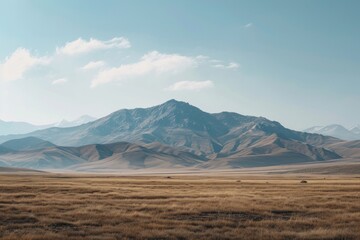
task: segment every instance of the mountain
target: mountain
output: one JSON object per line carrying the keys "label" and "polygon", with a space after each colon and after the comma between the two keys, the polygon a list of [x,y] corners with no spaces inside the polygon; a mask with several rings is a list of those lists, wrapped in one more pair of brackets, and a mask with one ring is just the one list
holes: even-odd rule
{"label": "mountain", "polygon": [[360,140],[354,140],[356,141],[352,141],[340,142],[331,144],[328,146],[327,147],[335,151],[345,158],[347,158],[360,159]]}
{"label": "mountain", "polygon": [[302,131],[312,133],[316,133],[320,134],[319,131],[321,131],[322,128],[324,128],[324,126],[315,126],[308,128]]}
{"label": "mountain", "polygon": [[360,136],[360,125],[359,125],[355,127],[350,130],[351,132]]}
{"label": "mountain", "polygon": [[6,154],[0,154],[0,167],[13,167],[18,168],[41,169],[64,169],[69,166],[86,162],[85,160],[73,155],[60,147],[54,147],[48,148],[35,150],[14,152]]}
{"label": "mountain", "polygon": [[2,147],[16,151],[20,151],[33,150],[41,149],[49,147],[53,147],[56,146],[52,143],[48,141],[43,140],[35,137],[26,137],[26,138],[11,140],[8,141],[0,145]]}
{"label": "mountain", "polygon": [[4,146],[0,145],[0,154],[6,154],[14,152],[14,150],[12,150],[8,148],[7,148]]}
{"label": "mountain", "polygon": [[[77,147],[63,147],[54,145],[50,143],[51,146],[40,149],[28,150],[23,149],[18,151],[10,150],[0,145],[0,149],[4,149],[4,151],[0,151],[0,167],[5,167],[35,169],[58,169],[82,171],[95,172],[106,172],[128,170],[165,169],[231,169],[245,167],[251,167],[281,165],[288,165],[292,163],[305,163],[324,162],[325,158],[342,158],[330,150],[316,149],[308,145],[303,146],[302,152],[309,151],[309,155],[303,155],[297,150],[290,146],[281,149],[276,146],[263,143],[251,148],[250,149],[248,153],[241,153],[225,158],[223,157],[210,159],[185,151],[158,143],[154,143],[141,145],[125,142],[120,142],[108,144],[94,144]],[[355,143],[348,146],[344,145],[335,145],[338,149],[346,154],[346,149],[350,148],[354,148],[355,154],[359,153],[359,144]],[[20,146],[24,143],[29,143],[30,138],[24,139],[11,140],[12,146]],[[264,152],[253,154],[249,153],[249,152],[266,150]],[[271,152],[267,146],[275,148]],[[41,142],[41,140],[32,138],[36,142]],[[260,149],[263,145],[267,149]],[[273,135],[270,139],[274,140]]]}
{"label": "mountain", "polygon": [[[197,166],[207,159],[186,152],[156,143],[146,146],[142,146],[135,144],[123,142],[108,144],[95,144],[78,147],[62,147],[54,145],[40,149],[33,150],[11,151],[0,152],[0,166],[7,167],[25,168],[32,169],[69,169],[83,171],[99,171],[104,170],[108,171],[124,169],[168,168],[187,167]],[[12,145],[18,146],[29,140],[18,139],[18,140],[13,140]],[[0,144],[0,149],[5,148]]]}
{"label": "mountain", "polygon": [[97,119],[93,117],[88,115],[84,115],[72,121],[63,120],[60,122],[56,124],[54,124],[54,127],[62,127],[60,128],[71,127],[78,126],[86,123],[91,122],[96,120]]}
{"label": "mountain", "polygon": [[24,134],[32,132],[40,129],[44,129],[50,127],[50,125],[34,125],[29,123],[23,122],[9,122],[0,120],[0,137],[1,135],[16,134]]}
{"label": "mountain", "polygon": [[8,122],[0,120],[0,136],[13,134],[25,134],[38,130],[54,127],[61,127],[61,128],[78,126],[95,120],[97,119],[88,115],[84,115],[80,117],[79,118],[72,121],[62,120],[61,122],[53,124],[43,125],[34,125],[29,123],[23,122]]}
{"label": "mountain", "polygon": [[[278,137],[320,146],[329,142],[337,141],[337,139],[316,134],[311,134],[299,132],[284,128],[281,124],[261,117],[244,116],[236,113],[224,112],[216,114],[207,113],[187,103],[171,100],[163,104],[149,108],[139,108],[130,110],[126,109],[120,110],[98,120],[79,126],[67,128],[51,128],[34,132],[24,135],[13,135],[0,137],[0,142],[23,137],[32,136],[46,140],[58,145],[78,146],[97,143],[109,143],[123,141],[135,143],[145,143],[158,142],[170,146],[184,148],[198,153],[211,154],[221,152],[224,147],[232,151],[237,147],[229,148],[229,144],[239,144],[236,142],[244,142],[247,138],[252,143],[265,136],[276,134]],[[241,146],[247,146],[243,144]]]}
{"label": "mountain", "polygon": [[337,124],[332,124],[334,125],[312,127],[304,130],[304,132],[315,133],[334,137],[345,140],[360,140],[360,128],[358,127],[352,128],[354,129],[349,130],[342,126]]}
{"label": "mountain", "polygon": [[[218,166],[232,167],[277,165],[302,162],[321,161],[332,159],[340,159],[341,155],[327,148],[327,145],[342,141],[336,138],[320,135],[294,131],[283,127],[280,123],[261,117],[246,116],[230,112],[224,112],[212,114],[203,111],[187,103],[171,100],[160,105],[148,108],[125,109],[117,111],[103,118],[78,126],[66,128],[51,128],[37,131],[23,135],[13,135],[0,137],[0,142],[32,136],[62,146],[80,147],[86,145],[100,146],[118,142],[126,142],[140,146],[145,147],[144,152],[151,150],[164,152],[167,146],[171,150],[167,158],[176,159],[180,154],[175,152],[179,150],[182,154],[187,153],[202,159],[207,159],[207,163],[203,163],[204,167]],[[83,158],[68,157],[81,165]],[[42,159],[49,154],[49,148],[45,152],[41,152]],[[56,147],[56,151],[64,151],[64,147]],[[100,167],[101,163],[94,163],[93,166]],[[58,156],[65,153],[61,152],[54,154]],[[102,153],[106,154],[106,148]]]}

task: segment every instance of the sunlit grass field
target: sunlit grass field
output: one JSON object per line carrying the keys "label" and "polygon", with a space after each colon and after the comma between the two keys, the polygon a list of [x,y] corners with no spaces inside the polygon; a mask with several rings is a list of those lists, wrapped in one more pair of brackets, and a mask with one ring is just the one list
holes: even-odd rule
{"label": "sunlit grass field", "polygon": [[[52,174],[14,175],[0,175],[0,239],[187,239],[360,239],[360,177],[342,177],[316,176],[306,177],[271,175],[251,176],[225,173],[217,175],[172,175],[150,176],[109,176]],[[305,178],[308,183],[299,183]]]}

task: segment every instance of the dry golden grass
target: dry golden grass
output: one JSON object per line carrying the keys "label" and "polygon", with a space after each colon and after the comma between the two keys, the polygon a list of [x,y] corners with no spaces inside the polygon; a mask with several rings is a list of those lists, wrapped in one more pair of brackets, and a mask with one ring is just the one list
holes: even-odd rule
{"label": "dry golden grass", "polygon": [[244,176],[233,174],[229,176],[200,176],[172,175],[170,179],[166,176],[130,176],[126,177],[104,176],[95,176],[45,175],[0,175],[0,238],[5,239],[214,239],[360,239],[360,178],[330,178],[316,177],[305,178],[309,183],[299,183],[303,178],[283,176]]}

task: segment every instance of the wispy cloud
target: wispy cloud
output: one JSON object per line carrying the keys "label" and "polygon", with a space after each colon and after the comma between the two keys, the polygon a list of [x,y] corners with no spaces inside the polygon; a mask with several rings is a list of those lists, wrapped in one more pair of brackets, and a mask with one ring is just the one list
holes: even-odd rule
{"label": "wispy cloud", "polygon": [[92,61],[88,63],[81,68],[84,70],[89,70],[101,68],[101,67],[105,66],[105,62],[103,61]]}
{"label": "wispy cloud", "polygon": [[195,57],[197,59],[195,60],[203,61],[208,60],[210,57],[202,55],[199,55]]}
{"label": "wispy cloud", "polygon": [[131,46],[129,40],[123,37],[116,37],[112,39],[107,41],[102,41],[97,39],[91,38],[89,39],[91,40],[85,40],[81,38],[78,38],[78,39],[71,42],[67,42],[64,47],[56,48],[56,50],[57,54],[72,55],[90,52],[96,50],[104,49],[117,48],[130,48]]}
{"label": "wispy cloud", "polygon": [[179,81],[165,89],[165,90],[172,91],[181,91],[185,90],[192,91],[196,91],[208,88],[212,88],[214,85],[212,81],[208,80],[206,81]]}
{"label": "wispy cloud", "polygon": [[57,79],[52,82],[52,85],[61,85],[66,83],[69,81],[65,78],[59,78],[61,79]]}
{"label": "wispy cloud", "polygon": [[253,27],[253,23],[248,23],[242,26],[242,27],[246,29]]}
{"label": "wispy cloud", "polygon": [[4,62],[0,64],[0,82],[4,82],[17,80],[22,78],[25,72],[35,66],[40,65],[45,65],[49,63],[50,59],[46,57],[38,57],[32,56],[29,50],[24,48],[19,48],[7,58],[6,58]]}
{"label": "wispy cloud", "polygon": [[226,65],[222,64],[220,64],[212,65],[216,68],[225,69],[236,69],[240,67],[240,65],[238,63],[234,62],[230,62],[230,63]]}
{"label": "wispy cloud", "polygon": [[120,81],[128,78],[144,76],[148,74],[176,73],[195,66],[198,64],[195,58],[181,55],[177,54],[166,54],[160,53],[156,51],[153,51],[146,54],[136,63],[120,65],[120,66],[100,71],[98,75],[94,78],[92,82],[91,87],[96,87],[96,86],[114,81]]}

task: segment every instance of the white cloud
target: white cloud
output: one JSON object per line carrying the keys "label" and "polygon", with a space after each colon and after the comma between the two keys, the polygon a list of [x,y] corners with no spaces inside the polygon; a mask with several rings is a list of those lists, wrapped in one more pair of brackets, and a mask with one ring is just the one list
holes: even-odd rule
{"label": "white cloud", "polygon": [[104,66],[105,66],[105,62],[103,61],[92,61],[88,63],[81,68],[84,70],[88,70],[100,68]]}
{"label": "white cloud", "polygon": [[226,65],[222,64],[220,64],[212,65],[216,68],[225,69],[236,69],[240,67],[240,65],[238,63],[234,62],[230,62],[230,63]]}
{"label": "white cloud", "polygon": [[6,58],[4,62],[0,64],[0,82],[4,82],[17,80],[22,78],[25,72],[37,65],[44,65],[49,63],[51,59],[44,57],[36,57],[32,56],[29,50],[24,48],[19,48],[7,58]]}
{"label": "white cloud", "polygon": [[152,51],[144,55],[138,62],[131,64],[125,64],[118,67],[107,69],[100,71],[98,75],[94,78],[92,82],[91,87],[95,87],[99,85],[114,81],[119,81],[133,77],[140,77],[149,74],[176,73],[195,66],[198,64],[195,58],[191,57],[184,56],[176,54],[163,54],[156,51]]}
{"label": "white cloud", "polygon": [[59,78],[61,79],[57,79],[52,82],[52,85],[59,85],[67,83],[69,81],[65,78]]}
{"label": "white cloud", "polygon": [[243,28],[248,29],[246,28],[251,28],[253,25],[253,23],[248,23],[244,25],[243,24]]}
{"label": "white cloud", "polygon": [[178,91],[187,90],[194,91],[203,89],[208,88],[210,88],[214,86],[213,82],[209,80],[205,81],[183,81],[177,82],[167,88],[166,89],[166,90],[173,91]]}
{"label": "white cloud", "polygon": [[241,67],[240,66],[238,63],[234,62],[230,62],[227,67],[229,69],[233,69]]}
{"label": "white cloud", "polygon": [[102,49],[119,48],[128,48],[132,47],[128,39],[121,37],[117,37],[107,41],[102,41],[97,39],[91,38],[89,39],[91,40],[85,40],[81,38],[78,38],[78,39],[71,42],[67,42],[64,47],[56,48],[56,52],[59,54],[72,55],[89,52],[96,50]]}

